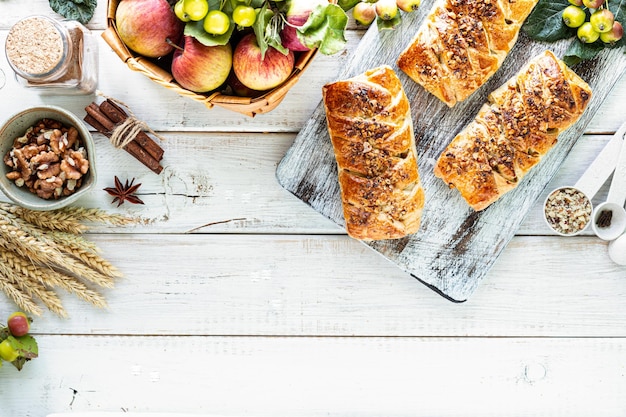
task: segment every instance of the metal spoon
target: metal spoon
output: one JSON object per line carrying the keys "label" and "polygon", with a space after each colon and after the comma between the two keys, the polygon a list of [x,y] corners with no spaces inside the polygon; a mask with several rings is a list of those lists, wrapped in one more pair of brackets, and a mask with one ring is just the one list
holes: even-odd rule
{"label": "metal spoon", "polygon": [[606,202],[599,204],[594,210],[592,217],[592,227],[595,233],[599,238],[609,241],[617,238],[625,232],[626,228],[626,211],[623,206],[626,201],[626,146],[622,143],[621,149],[619,153],[618,160],[609,190]]}

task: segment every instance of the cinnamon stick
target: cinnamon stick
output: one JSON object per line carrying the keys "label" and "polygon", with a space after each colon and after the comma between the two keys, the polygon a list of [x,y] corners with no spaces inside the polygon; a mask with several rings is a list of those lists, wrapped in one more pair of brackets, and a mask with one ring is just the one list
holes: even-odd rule
{"label": "cinnamon stick", "polygon": [[[128,117],[127,113],[120,107],[109,99],[107,99],[100,104],[99,107],[100,111],[111,120],[115,124],[123,123]],[[142,147],[155,159],[159,161],[163,158],[164,150],[144,132],[140,131],[134,139]]]}
{"label": "cinnamon stick", "polygon": [[[143,163],[143,164],[154,172],[158,174],[162,171],[162,168],[156,160],[150,156],[139,146],[131,142],[131,143],[124,148],[126,151],[136,159]],[[93,117],[88,114],[83,119],[92,126],[99,132],[103,134],[108,137],[111,137],[111,132],[107,129]]]}
{"label": "cinnamon stick", "polygon": [[103,134],[108,137],[110,137],[111,133],[106,128],[90,115],[88,114],[84,117],[84,121],[85,121],[93,127],[99,132]]}
{"label": "cinnamon stick", "polygon": [[[97,106],[94,102],[85,108],[87,114],[84,119],[88,123],[94,127],[98,131],[108,137],[110,137],[115,125],[113,122],[100,112],[98,105]],[[131,155],[157,174],[159,174],[163,169],[159,162],[135,141],[131,141],[123,148]]]}

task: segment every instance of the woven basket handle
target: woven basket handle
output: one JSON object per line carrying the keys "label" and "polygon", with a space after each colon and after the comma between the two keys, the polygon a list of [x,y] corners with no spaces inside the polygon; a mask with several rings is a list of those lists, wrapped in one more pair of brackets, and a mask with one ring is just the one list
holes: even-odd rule
{"label": "woven basket handle", "polygon": [[102,33],[102,37],[105,41],[122,60],[123,62],[127,62],[132,56],[129,51],[127,47],[123,43],[117,34],[113,26],[109,25],[106,30]]}

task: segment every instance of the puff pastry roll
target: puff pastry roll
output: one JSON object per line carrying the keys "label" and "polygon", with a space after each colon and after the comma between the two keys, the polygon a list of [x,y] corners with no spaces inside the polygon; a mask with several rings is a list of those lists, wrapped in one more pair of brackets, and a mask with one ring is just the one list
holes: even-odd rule
{"label": "puff pastry roll", "polygon": [[424,201],[424,193],[418,172],[417,157],[409,101],[395,72],[388,66],[381,66],[349,79],[327,84],[322,88],[328,129],[333,146],[338,168],[338,176],[347,231],[351,237],[362,240],[397,239],[416,232],[419,228]]}
{"label": "puff pastry roll", "polygon": [[401,53],[397,62],[398,67],[416,82],[451,107],[467,98],[490,78],[498,69],[515,43],[521,26],[539,0],[437,0],[414,38],[405,50]]}
{"label": "puff pastry roll", "polygon": [[516,186],[524,176],[554,145],[560,132],[575,123],[584,111],[591,97],[591,89],[581,78],[550,52],[546,51],[533,59],[514,77],[491,94],[473,121],[458,134],[441,154],[435,166],[434,173],[452,187],[456,188],[471,207],[478,211],[485,208]]}

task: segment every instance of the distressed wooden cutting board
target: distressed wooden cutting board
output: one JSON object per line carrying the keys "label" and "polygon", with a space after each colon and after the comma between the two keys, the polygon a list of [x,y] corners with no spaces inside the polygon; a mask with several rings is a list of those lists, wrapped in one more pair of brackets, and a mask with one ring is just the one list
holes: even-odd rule
{"label": "distressed wooden cutting board", "polygon": [[[404,20],[397,30],[379,33],[374,25],[367,32],[337,79],[344,79],[383,64],[391,65],[400,77],[411,104],[418,155],[419,170],[426,198],[421,227],[417,233],[402,239],[365,243],[413,276],[452,301],[465,301],[474,291],[513,236],[529,210],[562,163],[626,67],[626,57],[622,49],[604,51],[594,60],[581,63],[573,68],[592,87],[593,95],[586,111],[576,124],[562,134],[557,144],[548,154],[523,180],[518,187],[482,212],[473,212],[459,194],[433,175],[434,161],[453,138],[475,115],[486,100],[487,95],[516,74],[526,62],[548,48],[561,58],[572,40],[553,43],[539,43],[531,40],[523,33],[498,72],[470,98],[451,109],[426,91],[396,67],[397,57],[410,41],[429,10],[423,6],[419,11],[404,16]],[[324,110],[321,102],[277,168],[277,179],[282,186],[316,210],[344,227],[335,158],[327,130]]]}

